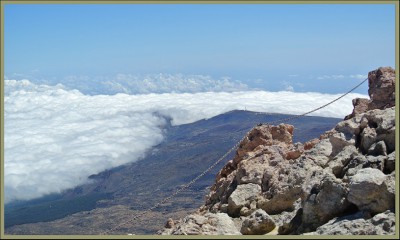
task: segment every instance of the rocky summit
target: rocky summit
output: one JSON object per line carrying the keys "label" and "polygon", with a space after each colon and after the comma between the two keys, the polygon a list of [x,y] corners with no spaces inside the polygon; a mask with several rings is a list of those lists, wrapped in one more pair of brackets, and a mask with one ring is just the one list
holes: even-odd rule
{"label": "rocky summit", "polygon": [[285,123],[277,126],[263,125],[253,128],[240,144],[233,159],[229,161],[218,173],[204,204],[196,212],[178,220],[168,219],[164,229],[157,233],[164,235],[284,235],[292,234],[301,235],[391,235],[395,234],[395,96],[395,71],[388,67],[383,67],[369,73],[369,99],[354,99],[354,111],[331,130],[326,132],[319,137],[303,144],[292,142],[294,127]]}

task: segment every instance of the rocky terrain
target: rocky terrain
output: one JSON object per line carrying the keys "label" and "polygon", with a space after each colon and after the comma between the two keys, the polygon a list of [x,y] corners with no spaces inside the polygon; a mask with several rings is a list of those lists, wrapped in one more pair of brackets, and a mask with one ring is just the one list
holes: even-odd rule
{"label": "rocky terrain", "polygon": [[262,234],[273,235],[299,234],[310,235],[395,235],[395,145],[395,71],[387,66],[368,73],[370,99],[357,99],[353,101],[354,111],[334,127],[317,138],[304,143],[292,143],[294,127],[288,124],[281,124],[277,126],[263,125],[253,128],[241,143],[234,157],[218,173],[204,204],[196,212],[178,220],[168,219],[164,229],[158,234],[167,235],[258,235]]}
{"label": "rocky terrain", "polygon": [[[147,209],[171,194],[198,175],[222,155],[238,141],[257,123],[274,121],[292,116],[279,114],[263,114],[246,111],[233,111],[189,124],[169,127],[165,129],[165,140],[157,146],[142,160],[118,167],[90,176],[90,183],[76,187],[61,194],[47,197],[5,207],[5,234],[12,234],[27,235],[40,234],[46,235],[51,234],[91,234],[95,235],[115,227]],[[125,227],[116,229],[108,234],[120,234],[133,233],[137,235],[143,234],[154,234],[164,226],[165,219],[172,218],[177,219],[183,217],[199,208],[204,203],[204,196],[208,193],[218,171],[225,165],[223,161],[211,171],[194,184],[190,189],[182,192],[166,203]],[[296,135],[293,140],[303,142],[316,137],[335,126],[341,120],[336,118],[312,117],[298,118],[291,123],[295,126]],[[230,159],[235,155],[231,154]]]}

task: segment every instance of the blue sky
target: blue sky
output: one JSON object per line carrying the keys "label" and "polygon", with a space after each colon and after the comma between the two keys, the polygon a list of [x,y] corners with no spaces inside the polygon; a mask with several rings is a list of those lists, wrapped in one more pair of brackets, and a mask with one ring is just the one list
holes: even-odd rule
{"label": "blue sky", "polygon": [[[10,79],[27,78],[34,81],[64,82],[66,78],[87,79],[113,78],[116,74],[194,74],[210,76],[217,79],[225,76],[246,84],[250,87],[274,91],[289,89],[296,91],[317,91],[331,93],[343,92],[350,88],[370,71],[380,66],[395,66],[395,4],[212,4],[92,4],[88,5],[40,4],[7,4],[5,8],[5,76]],[[358,90],[365,94],[367,86]]]}
{"label": "blue sky", "polygon": [[[222,5],[168,4],[164,5],[106,4],[81,5],[6,4],[4,11],[5,96],[4,101],[5,130],[4,171],[6,202],[15,199],[30,199],[70,188],[86,182],[88,176],[119,165],[138,160],[164,139],[164,126],[169,119],[175,126],[212,117],[231,110],[245,110],[272,113],[301,114],[331,101],[363,80],[369,72],[380,66],[395,66],[395,5],[328,5],[274,5],[270,4],[248,5]],[[318,116],[342,118],[352,111],[351,100],[357,97],[366,97],[368,85],[364,84],[361,88],[314,114]],[[256,89],[267,91],[243,91]]]}

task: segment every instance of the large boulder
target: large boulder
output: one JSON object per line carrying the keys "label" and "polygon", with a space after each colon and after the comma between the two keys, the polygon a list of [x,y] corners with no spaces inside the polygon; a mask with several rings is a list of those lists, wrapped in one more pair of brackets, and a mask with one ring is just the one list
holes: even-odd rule
{"label": "large boulder", "polygon": [[372,218],[368,219],[364,219],[361,212],[350,215],[339,217],[334,218],[327,223],[317,228],[315,232],[306,233],[303,235],[392,235],[396,234],[395,229],[396,218],[394,213],[389,211],[384,212],[376,215]]}
{"label": "large boulder", "polygon": [[390,67],[381,67],[376,70],[369,72],[368,76],[369,88],[368,92],[370,97],[371,101],[369,105],[369,109],[381,109],[389,107],[393,107],[395,104],[395,70]]}
{"label": "large boulder", "polygon": [[355,117],[358,113],[359,114],[366,112],[368,109],[369,104],[370,100],[365,98],[356,98],[352,100],[353,107],[353,111],[349,116],[348,114],[345,118],[345,120]]}
{"label": "large boulder", "polygon": [[275,223],[271,217],[264,211],[260,209],[259,209],[254,212],[246,219],[243,221],[241,229],[241,233],[244,235],[260,235],[268,233],[273,230],[276,226]]}
{"label": "large boulder", "polygon": [[388,210],[393,210],[395,203],[395,196],[393,188],[394,184],[394,180],[386,175],[381,171],[377,169],[371,168],[363,168],[358,171],[355,175],[350,178],[348,200],[349,201],[357,206],[361,210],[369,213],[373,215]]}
{"label": "large boulder", "polygon": [[350,203],[346,200],[347,194],[347,188],[346,184],[339,179],[337,179],[334,175],[327,173],[323,178],[320,183],[315,184],[311,190],[307,198],[303,203],[302,225],[303,231],[311,231],[315,229],[322,224],[327,222],[334,217],[342,214],[350,207]]}
{"label": "large boulder", "polygon": [[181,222],[175,224],[173,228],[167,228],[160,232],[161,235],[241,235],[231,218],[225,213],[207,213],[204,215],[196,214],[192,214],[187,216],[183,218]]}
{"label": "large boulder", "polygon": [[256,200],[258,196],[261,192],[261,188],[260,185],[256,184],[248,183],[250,184],[242,184],[237,186],[236,190],[232,193],[228,199],[228,208],[227,210],[229,215],[234,216],[238,216],[240,213],[241,208],[246,206],[250,206],[251,202]]}
{"label": "large boulder", "polygon": [[368,91],[370,99],[360,98],[353,99],[353,104],[354,108],[352,113],[344,118],[345,120],[353,118],[359,114],[365,113],[369,110],[389,108],[395,106],[395,70],[390,67],[381,67],[377,69],[368,73],[368,79],[369,89]]}
{"label": "large boulder", "polygon": [[263,125],[255,127],[251,130],[240,144],[237,150],[236,155],[233,160],[234,165],[237,165],[240,161],[249,157],[251,153],[256,151],[264,146],[279,145],[288,145],[292,144],[292,136],[294,128],[292,125],[285,124],[281,124],[277,126],[267,125]]}

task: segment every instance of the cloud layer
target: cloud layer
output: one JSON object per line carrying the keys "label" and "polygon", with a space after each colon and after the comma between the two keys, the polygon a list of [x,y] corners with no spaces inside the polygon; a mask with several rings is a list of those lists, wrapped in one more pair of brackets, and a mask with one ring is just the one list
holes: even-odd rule
{"label": "cloud layer", "polygon": [[[234,80],[229,77],[223,77],[216,79],[207,75],[203,75],[167,74],[163,73],[155,74],[126,74],[120,73],[113,75],[92,76],[78,75],[73,75],[67,76],[62,79],[55,79],[43,76],[35,76],[16,74],[10,75],[16,79],[31,79],[31,82],[38,84],[44,84],[53,85],[60,82],[66,87],[70,89],[76,89],[85,94],[95,95],[98,94],[115,94],[119,93],[134,94],[165,93],[191,93],[211,91],[216,92],[228,92],[249,90],[248,86],[240,81]],[[5,79],[9,79],[5,75]]]}
{"label": "cloud layer", "polygon": [[[76,90],[68,90],[62,85],[51,86],[34,84],[27,80],[5,80],[5,167],[5,202],[15,199],[27,200],[54,192],[58,192],[86,182],[89,175],[130,162],[136,161],[145,155],[147,151],[163,140],[163,128],[167,122],[166,117],[170,118],[173,125],[184,124],[211,117],[233,110],[243,110],[280,113],[300,114],[322,105],[339,96],[319,93],[270,92],[260,91],[175,93],[129,95],[120,93],[113,95],[86,95]],[[367,97],[360,94],[350,94],[334,104],[315,113],[313,115],[342,118],[352,111],[351,100],[356,97]]]}
{"label": "cloud layer", "polygon": [[318,76],[317,79],[320,80],[330,79],[329,80],[343,79],[347,78],[348,79],[355,79],[362,80],[368,77],[367,75],[359,74],[355,74],[344,76],[346,75],[341,74],[338,74],[334,75],[328,75]]}

